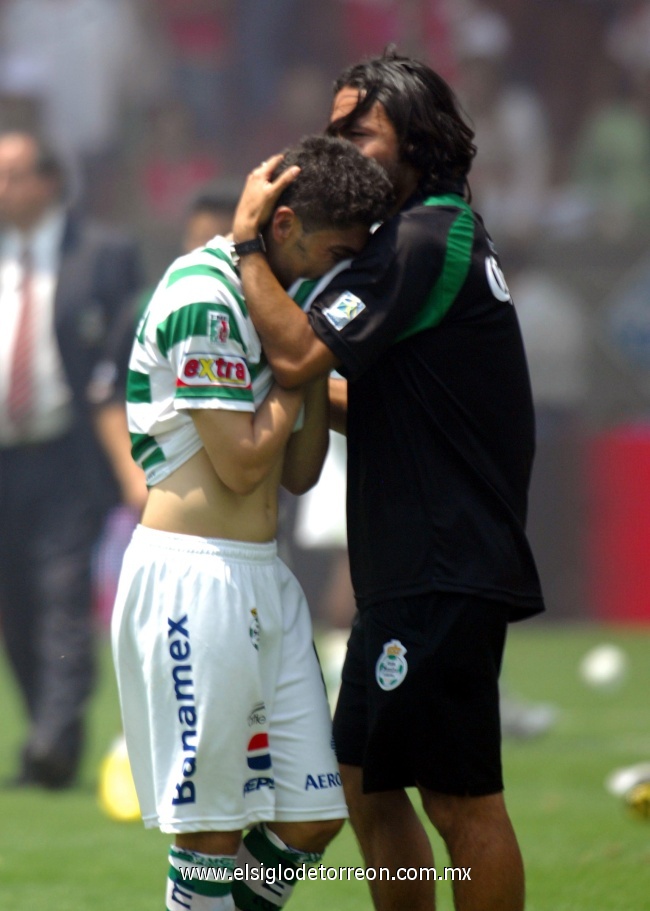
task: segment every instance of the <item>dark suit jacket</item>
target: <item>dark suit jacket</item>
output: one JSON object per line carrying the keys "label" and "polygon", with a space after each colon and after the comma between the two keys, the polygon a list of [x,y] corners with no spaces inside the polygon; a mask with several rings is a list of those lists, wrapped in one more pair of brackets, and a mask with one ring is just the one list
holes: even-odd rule
{"label": "dark suit jacket", "polygon": [[124,356],[116,358],[115,351],[128,352],[128,345],[115,346],[116,327],[133,335],[133,325],[124,315],[133,312],[133,301],[143,282],[139,252],[135,242],[121,230],[82,219],[73,213],[69,213],[65,230],[54,307],[55,329],[67,378],[73,393],[75,454],[79,464],[66,467],[79,472],[79,480],[92,503],[101,513],[119,501],[116,479],[93,429],[92,409],[122,397],[127,366]]}

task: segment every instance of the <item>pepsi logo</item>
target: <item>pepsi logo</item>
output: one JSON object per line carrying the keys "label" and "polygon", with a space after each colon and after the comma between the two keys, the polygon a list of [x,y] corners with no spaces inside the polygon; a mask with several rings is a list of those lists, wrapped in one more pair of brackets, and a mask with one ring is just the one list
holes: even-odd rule
{"label": "pepsi logo", "polygon": [[247,763],[249,768],[256,771],[266,770],[270,768],[272,764],[267,733],[261,732],[256,734],[250,739],[247,749]]}

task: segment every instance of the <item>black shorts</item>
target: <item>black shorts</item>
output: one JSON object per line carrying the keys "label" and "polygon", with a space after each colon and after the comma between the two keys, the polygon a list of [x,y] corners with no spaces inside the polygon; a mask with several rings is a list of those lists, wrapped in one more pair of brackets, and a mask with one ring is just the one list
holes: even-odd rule
{"label": "black shorts", "polygon": [[339,763],[363,767],[364,792],[393,790],[418,785],[444,794],[480,796],[503,791],[498,681],[505,642],[509,607],[473,596],[437,592],[378,604],[357,615],[352,630],[342,676],[342,684],[334,720],[334,736]]}

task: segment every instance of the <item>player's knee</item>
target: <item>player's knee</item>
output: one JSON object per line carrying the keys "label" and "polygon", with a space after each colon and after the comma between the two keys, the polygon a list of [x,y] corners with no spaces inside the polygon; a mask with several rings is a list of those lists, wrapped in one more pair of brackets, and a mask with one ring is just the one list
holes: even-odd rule
{"label": "player's knee", "polygon": [[183,850],[212,855],[236,855],[242,836],[242,831],[225,832],[205,831],[207,832],[185,833],[176,835],[175,846]]}
{"label": "player's knee", "polygon": [[319,852],[323,852],[340,831],[344,823],[344,819],[333,819],[307,822],[297,824],[300,830],[295,836],[300,839],[300,843],[293,845],[304,850]]}
{"label": "player's knee", "polygon": [[277,833],[287,845],[302,851],[322,853],[340,831],[344,823],[344,819],[309,821],[296,823],[274,824],[269,824],[269,828]]}
{"label": "player's knee", "polygon": [[451,794],[441,794],[421,788],[422,804],[427,815],[444,841],[448,843],[453,839],[455,830],[462,824],[466,812],[470,809],[471,798],[461,797]]}
{"label": "player's knee", "polygon": [[345,819],[335,819],[322,821],[316,824],[316,830],[313,838],[323,844],[323,851],[339,833],[343,827]]}
{"label": "player's knee", "polygon": [[454,841],[458,833],[466,833],[469,828],[490,828],[497,817],[506,813],[502,794],[479,796],[463,796],[442,794],[424,788],[420,788],[423,805],[428,817],[440,835],[447,844]]}

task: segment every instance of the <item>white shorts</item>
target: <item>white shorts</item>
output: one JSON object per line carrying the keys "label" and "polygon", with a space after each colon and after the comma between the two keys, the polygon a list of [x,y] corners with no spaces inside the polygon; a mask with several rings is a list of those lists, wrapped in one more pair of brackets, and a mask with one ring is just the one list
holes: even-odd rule
{"label": "white shorts", "polygon": [[126,741],[144,824],[171,833],[241,830],[261,821],[297,822],[345,818],[347,814],[332,739],[330,715],[320,669],[312,640],[311,622],[305,597],[295,577],[277,557],[276,545],[227,541],[166,533],[138,526],[125,554],[112,621],[112,640]]}

